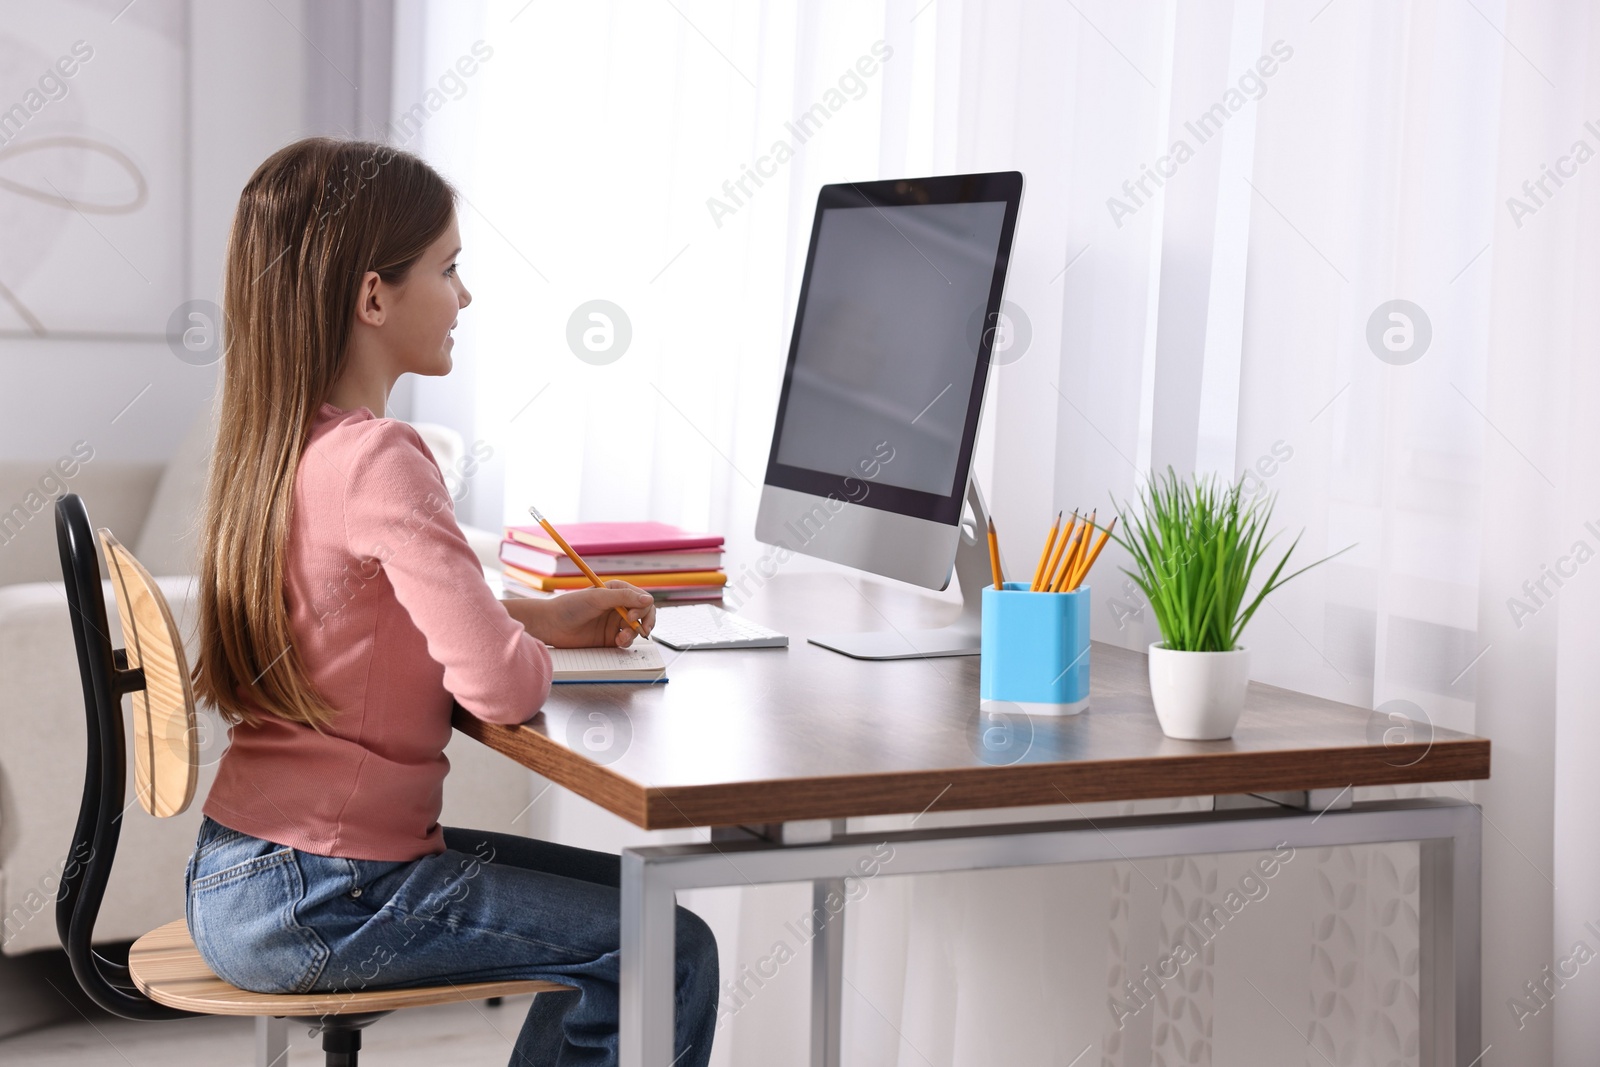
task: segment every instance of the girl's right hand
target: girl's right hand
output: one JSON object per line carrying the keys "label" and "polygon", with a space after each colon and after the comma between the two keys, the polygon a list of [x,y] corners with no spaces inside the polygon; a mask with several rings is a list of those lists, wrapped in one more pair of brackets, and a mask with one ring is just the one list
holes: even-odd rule
{"label": "girl's right hand", "polygon": [[[606,582],[605,587],[573,590],[544,602],[549,610],[544,619],[546,633],[535,632],[535,636],[554,647],[629,647],[636,635],[631,623],[639,622],[641,631],[647,636],[653,628],[656,612],[653,596],[629,583],[613,579]],[[616,611],[617,606],[623,608],[631,622],[627,625]]]}

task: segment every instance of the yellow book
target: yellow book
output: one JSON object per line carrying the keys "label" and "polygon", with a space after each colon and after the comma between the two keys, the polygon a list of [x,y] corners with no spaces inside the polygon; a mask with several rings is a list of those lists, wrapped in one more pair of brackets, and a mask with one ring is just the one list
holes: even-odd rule
{"label": "yellow book", "polygon": [[[644,589],[687,586],[723,586],[726,582],[726,573],[720,570],[702,571],[657,572],[626,574],[608,574],[603,578],[621,580]],[[584,574],[551,576],[503,563],[505,573],[536,589],[545,591],[590,588],[592,584]]]}

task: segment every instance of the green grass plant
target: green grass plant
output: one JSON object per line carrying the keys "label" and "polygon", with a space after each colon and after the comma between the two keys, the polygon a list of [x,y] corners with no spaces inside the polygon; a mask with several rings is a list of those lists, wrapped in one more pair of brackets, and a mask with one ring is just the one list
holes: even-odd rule
{"label": "green grass plant", "polygon": [[1242,481],[1223,487],[1216,478],[1180,478],[1171,467],[1139,490],[1139,508],[1118,507],[1121,529],[1113,539],[1130,554],[1135,569],[1125,571],[1146,597],[1168,648],[1184,651],[1217,652],[1235,650],[1243,630],[1268,595],[1293,578],[1340,553],[1331,554],[1283,577],[1283,572],[1304,533],[1297,535],[1252,599],[1246,601],[1253,576],[1278,535],[1267,536],[1275,496],[1245,500]]}

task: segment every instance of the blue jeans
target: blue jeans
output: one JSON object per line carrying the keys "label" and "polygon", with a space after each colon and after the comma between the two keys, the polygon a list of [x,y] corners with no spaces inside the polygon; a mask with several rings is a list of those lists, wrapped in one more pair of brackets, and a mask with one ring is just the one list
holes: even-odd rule
{"label": "blue jeans", "polygon": [[[407,862],[356,860],[313,854],[245,835],[205,817],[186,874],[187,924],[201,955],[215,973],[240,988],[263,993],[334,992],[506,979],[543,979],[575,987],[574,991],[537,994],[510,1057],[511,1067],[596,1067],[618,1063],[620,864],[618,856],[499,833],[444,827],[445,851]],[[705,1067],[715,1028],[719,977],[715,939],[704,921],[680,905],[676,910],[676,1067]]]}

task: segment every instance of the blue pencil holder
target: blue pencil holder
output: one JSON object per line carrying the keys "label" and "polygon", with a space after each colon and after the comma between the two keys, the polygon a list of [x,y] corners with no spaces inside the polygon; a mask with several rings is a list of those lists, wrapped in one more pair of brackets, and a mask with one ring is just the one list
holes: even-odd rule
{"label": "blue pencil holder", "polygon": [[1088,585],[1071,592],[1030,592],[1028,583],[1006,582],[1001,590],[986,584],[981,597],[980,707],[984,710],[1010,709],[1037,715],[1074,715],[1088,706],[1090,683],[1090,591]]}

